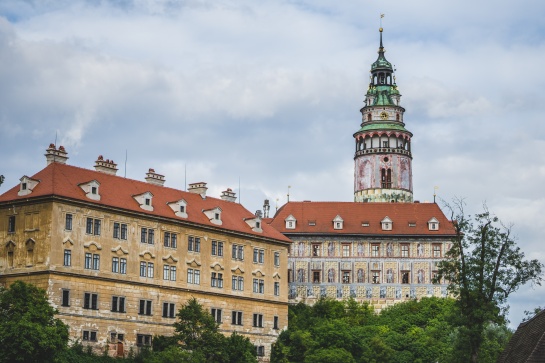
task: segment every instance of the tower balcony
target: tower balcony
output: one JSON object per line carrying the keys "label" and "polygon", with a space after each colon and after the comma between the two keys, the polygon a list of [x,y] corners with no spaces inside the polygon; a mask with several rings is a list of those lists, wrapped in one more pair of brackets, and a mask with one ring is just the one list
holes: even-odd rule
{"label": "tower balcony", "polygon": [[363,155],[374,154],[399,154],[408,156],[412,158],[410,150],[406,150],[400,147],[401,148],[387,147],[382,147],[380,148],[372,148],[360,150],[356,151],[355,156],[356,157]]}

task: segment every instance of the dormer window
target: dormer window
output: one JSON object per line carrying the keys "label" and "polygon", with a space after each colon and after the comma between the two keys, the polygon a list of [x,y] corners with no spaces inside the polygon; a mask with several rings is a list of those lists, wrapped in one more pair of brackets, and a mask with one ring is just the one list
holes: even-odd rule
{"label": "dormer window", "polygon": [[167,203],[167,204],[172,210],[175,214],[177,216],[182,218],[186,218],[188,217],[187,212],[187,203],[185,200],[181,199],[181,200],[174,202]]}
{"label": "dormer window", "polygon": [[286,229],[295,229],[296,227],[296,220],[294,216],[293,215],[289,215],[285,220],[286,225],[285,226]]}
{"label": "dormer window", "polygon": [[145,193],[138,195],[134,195],[133,197],[140,206],[140,208],[141,208],[148,211],[152,211],[154,210],[153,205],[153,194],[150,192],[145,192]]}
{"label": "dormer window", "polygon": [[256,228],[261,228],[261,223],[260,222],[256,222]]}
{"label": "dormer window", "polygon": [[20,180],[20,189],[18,193],[19,196],[24,196],[32,193],[32,191],[40,181],[36,180],[30,178],[26,176],[23,176]]}
{"label": "dormer window", "polygon": [[343,229],[343,222],[344,222],[342,218],[338,215],[333,219],[333,225],[335,230],[339,230]]}
{"label": "dormer window", "polygon": [[203,210],[203,212],[207,217],[210,221],[212,223],[218,225],[222,225],[221,215],[222,211],[222,209],[218,207],[208,210]]}
{"label": "dormer window", "polygon": [[252,228],[252,231],[260,233],[263,232],[262,227],[261,217],[260,216],[256,216],[253,218],[247,218],[243,220]]}
{"label": "dormer window", "polygon": [[93,180],[86,183],[83,183],[79,185],[82,190],[86,193],[86,197],[93,200],[100,200],[101,198],[100,194],[99,193],[99,188],[100,184],[97,180]]}
{"label": "dormer window", "polygon": [[388,231],[393,229],[392,228],[393,223],[391,219],[387,216],[381,221],[382,230]]}
{"label": "dormer window", "polygon": [[434,231],[439,230],[439,221],[434,217],[428,221],[428,227],[430,231]]}

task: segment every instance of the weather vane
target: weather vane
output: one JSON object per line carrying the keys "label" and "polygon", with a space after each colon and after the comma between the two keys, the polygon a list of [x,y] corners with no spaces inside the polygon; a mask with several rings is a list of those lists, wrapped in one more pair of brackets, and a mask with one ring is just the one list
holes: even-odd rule
{"label": "weather vane", "polygon": [[381,13],[380,16],[380,28],[382,28],[382,18],[384,18],[385,14]]}

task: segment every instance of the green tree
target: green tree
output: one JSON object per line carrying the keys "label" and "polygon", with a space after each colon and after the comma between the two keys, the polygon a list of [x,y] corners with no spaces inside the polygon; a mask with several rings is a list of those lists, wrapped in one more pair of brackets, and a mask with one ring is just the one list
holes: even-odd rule
{"label": "green tree", "polygon": [[478,362],[481,345],[484,340],[485,327],[492,323],[504,325],[507,308],[506,303],[508,296],[526,283],[541,284],[543,264],[536,260],[524,260],[524,254],[517,245],[511,233],[511,227],[505,225],[484,206],[484,211],[473,218],[464,214],[464,200],[456,200],[453,206],[447,204],[447,208],[451,211],[451,218],[454,222],[456,233],[451,250],[446,253],[445,258],[439,265],[437,280],[443,278],[449,282],[448,290],[457,298],[461,337],[459,341],[459,352],[468,352],[467,360],[474,363]]}
{"label": "green tree", "polygon": [[0,175],[0,187],[2,185],[5,179],[6,178],[2,175]]}
{"label": "green tree", "polygon": [[68,327],[60,320],[54,317],[57,312],[48,302],[45,291],[34,286],[17,280],[9,288],[0,290],[0,347],[0,362],[52,362],[67,348],[68,336]]}

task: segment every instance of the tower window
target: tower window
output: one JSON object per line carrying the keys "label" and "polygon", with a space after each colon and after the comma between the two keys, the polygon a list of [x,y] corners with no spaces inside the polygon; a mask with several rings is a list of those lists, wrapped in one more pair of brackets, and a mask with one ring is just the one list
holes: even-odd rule
{"label": "tower window", "polygon": [[391,178],[391,169],[382,169],[381,172],[381,182],[382,188],[390,188],[392,187]]}

